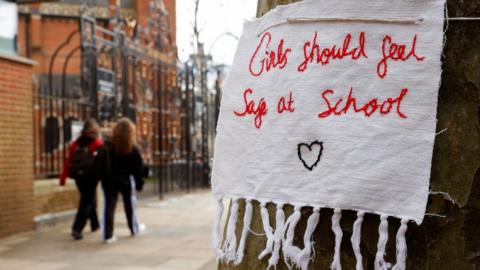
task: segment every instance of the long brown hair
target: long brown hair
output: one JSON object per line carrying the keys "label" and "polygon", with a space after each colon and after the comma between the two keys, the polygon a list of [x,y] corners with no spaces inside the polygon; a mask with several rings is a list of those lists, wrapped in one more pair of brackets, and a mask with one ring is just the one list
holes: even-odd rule
{"label": "long brown hair", "polygon": [[126,118],[121,118],[116,124],[114,128],[113,128],[111,140],[113,147],[114,152],[118,154],[125,155],[131,153],[136,143],[136,128],[134,123],[130,119]]}
{"label": "long brown hair", "polygon": [[84,123],[84,124],[81,135],[92,139],[96,139],[100,134],[100,127],[96,120],[92,118],[88,120]]}

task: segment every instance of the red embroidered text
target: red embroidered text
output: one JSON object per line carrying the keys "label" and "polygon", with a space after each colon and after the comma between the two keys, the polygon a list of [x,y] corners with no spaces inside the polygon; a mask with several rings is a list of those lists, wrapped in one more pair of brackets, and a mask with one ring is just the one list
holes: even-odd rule
{"label": "red embroidered text", "polygon": [[398,61],[402,61],[404,62],[413,56],[417,61],[422,61],[426,58],[423,56],[418,56],[416,52],[417,35],[415,34],[413,38],[411,48],[407,54],[407,44],[396,43],[392,41],[392,37],[388,35],[385,36],[382,43],[382,58],[379,62],[377,66],[377,73],[379,77],[383,79],[387,75],[388,71],[388,60]]}
{"label": "red embroidered text", "polygon": [[256,76],[260,76],[263,72],[267,72],[271,69],[276,68],[283,69],[286,65],[288,61],[288,55],[292,50],[289,48],[284,49],[284,38],[280,39],[278,46],[276,51],[272,50],[268,51],[268,47],[271,41],[271,34],[267,31],[261,38],[255,50],[250,59],[249,66],[249,71],[251,75]]}
{"label": "red embroidered text", "polygon": [[377,111],[383,115],[389,114],[395,105],[396,112],[400,118],[408,118],[401,110],[401,104],[404,98],[408,92],[407,88],[402,89],[397,97],[388,97],[385,101],[380,101],[376,98],[372,99],[360,107],[358,106],[357,101],[355,97],[353,97],[353,90],[351,87],[345,102],[343,98],[339,98],[335,103],[331,103],[328,95],[334,94],[334,90],[330,89],[325,89],[321,95],[324,101],[328,108],[324,111],[318,114],[318,118],[325,118],[331,115],[340,115],[348,113],[349,111],[353,111],[355,113],[362,113],[366,116],[369,117]]}
{"label": "red embroidered text", "polygon": [[317,34],[316,30],[312,42],[308,41],[304,43],[303,49],[304,55],[304,61],[296,68],[300,72],[306,71],[308,64],[313,62],[317,64],[321,64],[324,66],[330,63],[330,60],[342,59],[349,56],[352,60],[357,60],[362,57],[368,58],[365,52],[365,32],[360,32],[358,40],[358,46],[353,48],[350,47],[350,43],[353,36],[349,33],[345,36],[342,46],[332,45],[334,46],[321,48],[317,42]]}
{"label": "red embroidered text", "polygon": [[282,113],[285,111],[290,112],[294,112],[294,108],[293,106],[294,100],[293,102],[292,92],[290,91],[287,101],[286,98],[282,96],[279,100],[277,106],[277,112],[281,114]]}
{"label": "red embroidered text", "polygon": [[245,90],[243,95],[245,108],[243,112],[238,112],[234,111],[234,114],[239,117],[243,117],[247,115],[255,115],[254,122],[255,127],[258,129],[261,127],[262,123],[262,117],[266,115],[268,110],[267,105],[264,99],[265,98],[261,98],[258,105],[255,108],[255,101],[251,100],[250,102],[247,97],[248,95],[253,93],[252,89],[249,88]]}

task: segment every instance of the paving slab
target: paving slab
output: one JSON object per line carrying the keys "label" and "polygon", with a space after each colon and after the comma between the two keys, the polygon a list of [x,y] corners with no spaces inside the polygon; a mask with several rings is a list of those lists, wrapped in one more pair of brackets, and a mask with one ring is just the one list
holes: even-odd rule
{"label": "paving slab", "polygon": [[199,191],[189,194],[181,195],[161,201],[150,199],[139,202],[137,215],[140,222],[146,224],[147,229],[144,234],[134,237],[130,236],[127,227],[122,205],[117,206],[115,232],[119,240],[115,244],[107,245],[101,241],[101,232],[85,232],[83,241],[73,241],[70,236],[70,222],[65,222],[37,231],[14,236],[0,240],[0,269],[51,270],[101,269],[132,270],[211,270],[217,269],[210,243],[211,228],[214,216],[214,201],[208,191]]}

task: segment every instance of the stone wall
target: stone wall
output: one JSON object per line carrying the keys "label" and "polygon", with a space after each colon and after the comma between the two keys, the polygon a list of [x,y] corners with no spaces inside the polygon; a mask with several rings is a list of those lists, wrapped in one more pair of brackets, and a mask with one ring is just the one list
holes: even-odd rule
{"label": "stone wall", "polygon": [[73,180],[68,180],[65,187],[60,187],[58,179],[37,179],[34,184],[34,194],[35,216],[39,216],[47,214],[56,213],[74,210],[78,207],[79,194]]}

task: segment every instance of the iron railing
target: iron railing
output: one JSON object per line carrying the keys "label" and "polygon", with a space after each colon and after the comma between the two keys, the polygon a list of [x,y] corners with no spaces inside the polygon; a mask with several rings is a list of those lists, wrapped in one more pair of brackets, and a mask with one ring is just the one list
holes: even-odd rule
{"label": "iron railing", "polygon": [[[128,117],[136,123],[138,143],[145,161],[151,169],[151,174],[145,187],[145,195],[162,195],[166,192],[177,190],[188,190],[208,186],[210,181],[210,159],[212,155],[213,137],[215,132],[219,87],[208,89],[207,76],[208,69],[205,63],[201,65],[196,61],[180,64],[175,60],[175,53],[167,51],[164,47],[146,47],[138,37],[127,37],[120,24],[101,27],[94,18],[87,16],[80,16],[78,30],[73,31],[55,51],[51,58],[49,74],[42,76],[35,99],[35,171],[37,178],[57,177],[62,167],[68,145],[73,140],[81,122],[91,117],[97,118],[106,135],[118,117]],[[63,57],[62,74],[54,73],[53,65],[58,63],[60,53]],[[67,74],[68,67],[74,62],[79,64],[80,74]],[[79,61],[69,61],[77,56]]]}

